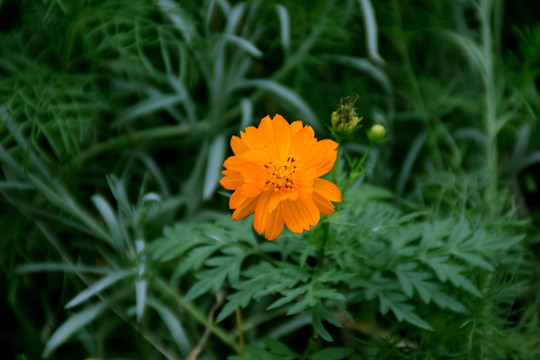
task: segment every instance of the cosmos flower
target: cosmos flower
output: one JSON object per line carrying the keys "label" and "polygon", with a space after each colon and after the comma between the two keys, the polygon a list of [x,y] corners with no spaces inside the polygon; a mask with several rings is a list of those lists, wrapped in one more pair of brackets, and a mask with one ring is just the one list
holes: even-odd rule
{"label": "cosmos flower", "polygon": [[320,178],[331,170],[336,159],[338,144],[331,140],[317,140],[312,127],[308,125],[304,126],[300,120],[290,124],[279,114],[272,119],[268,116],[262,119],[258,127],[249,126],[239,137],[232,136],[231,145],[234,155],[225,160],[224,165],[223,177],[220,181],[221,185],[228,190],[234,190],[229,202],[229,208],[234,210],[232,218],[238,221],[254,212],[254,228],[261,235],[264,231],[266,239],[273,240],[280,235],[285,224],[293,233],[300,233],[304,230],[308,230],[319,222],[320,214],[329,215],[335,212],[333,202],[341,202],[341,192],[331,181]]}

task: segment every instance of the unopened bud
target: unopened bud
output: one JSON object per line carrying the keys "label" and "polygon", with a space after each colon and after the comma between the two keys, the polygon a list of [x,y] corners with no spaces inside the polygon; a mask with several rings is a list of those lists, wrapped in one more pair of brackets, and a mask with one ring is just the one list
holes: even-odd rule
{"label": "unopened bud", "polygon": [[353,95],[340,100],[341,104],[339,108],[332,113],[331,120],[333,130],[337,133],[343,134],[347,134],[351,132],[359,124],[363,117],[358,117],[355,112],[354,105],[358,99],[358,95]]}
{"label": "unopened bud", "polygon": [[374,124],[368,132],[368,136],[371,141],[374,142],[379,142],[383,141],[386,134],[386,130],[384,126],[379,124]]}

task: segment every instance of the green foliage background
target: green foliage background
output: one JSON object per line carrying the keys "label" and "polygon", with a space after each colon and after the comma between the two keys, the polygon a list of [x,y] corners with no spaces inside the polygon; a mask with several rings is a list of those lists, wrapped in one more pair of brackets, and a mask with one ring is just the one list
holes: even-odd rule
{"label": "green foliage background", "polygon": [[[0,339],[9,358],[198,359],[536,359],[540,357],[539,225],[540,217],[540,93],[540,6],[534,2],[493,0],[431,1],[316,0],[229,1],[225,0],[0,0],[0,192],[2,233],[0,259],[2,289]],[[359,94],[356,110],[364,126],[343,141],[332,178],[343,191],[343,202],[312,231],[299,235],[286,231],[272,243],[255,234],[249,218],[236,223],[229,218],[227,193],[217,186],[231,136],[269,114],[281,113],[289,121],[300,119],[314,127],[319,139],[331,136],[330,117],[344,96]],[[347,160],[361,158],[369,148],[365,130],[375,123],[386,126],[387,140],[371,147],[361,176]]]}

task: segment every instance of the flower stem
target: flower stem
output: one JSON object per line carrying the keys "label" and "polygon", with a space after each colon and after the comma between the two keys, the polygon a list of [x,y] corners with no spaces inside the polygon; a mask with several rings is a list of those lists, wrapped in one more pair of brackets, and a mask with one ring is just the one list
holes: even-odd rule
{"label": "flower stem", "polygon": [[242,321],[242,314],[241,309],[239,306],[235,311],[236,315],[236,319],[238,330],[238,340],[240,348],[240,355],[243,356],[245,355],[244,348],[244,335]]}
{"label": "flower stem", "polygon": [[496,89],[494,69],[493,52],[493,40],[492,35],[491,20],[493,13],[494,2],[491,0],[480,0],[480,18],[482,22],[482,41],[484,56],[485,71],[483,75],[485,94],[485,100],[484,123],[486,134],[485,150],[488,176],[488,199],[493,200],[497,194],[498,182],[498,165],[497,160],[498,156],[497,141],[498,126],[497,121]]}
{"label": "flower stem", "polygon": [[[369,153],[373,146],[373,142],[371,140],[368,146],[368,147],[362,157],[357,163],[352,166],[351,161],[348,161],[350,166],[352,167],[350,171],[350,174],[345,184],[341,190],[344,194],[348,188],[354,180],[355,180],[360,176],[368,170],[363,165],[369,154]],[[345,156],[349,156],[346,154],[345,152]]]}

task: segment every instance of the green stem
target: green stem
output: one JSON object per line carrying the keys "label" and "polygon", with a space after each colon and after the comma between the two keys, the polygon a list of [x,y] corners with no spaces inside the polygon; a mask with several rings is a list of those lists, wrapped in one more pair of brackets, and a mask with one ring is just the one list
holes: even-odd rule
{"label": "green stem", "polygon": [[341,190],[342,193],[345,193],[348,188],[354,180],[355,180],[365,172],[368,169],[363,167],[363,165],[369,154],[369,153],[373,146],[373,142],[370,141],[370,142],[366,151],[358,163],[350,170],[350,174],[348,179],[347,181]]}
{"label": "green stem", "polygon": [[485,66],[485,72],[483,77],[485,90],[485,97],[484,102],[485,106],[484,117],[484,125],[486,133],[485,151],[486,155],[487,169],[489,175],[488,184],[488,199],[493,200],[497,193],[498,183],[498,164],[497,135],[496,92],[494,74],[493,51],[493,44],[491,24],[491,19],[493,12],[493,0],[480,0],[480,16],[482,23],[482,42],[484,54]]}
{"label": "green stem", "polygon": [[329,230],[329,226],[330,224],[326,221],[324,221],[322,225],[323,227],[323,232],[324,232],[321,246],[319,252],[319,258],[317,263],[318,267],[322,266],[324,265],[324,261],[326,257],[326,251],[328,244]]}
{"label": "green stem", "polygon": [[368,155],[373,145],[373,141],[372,143],[371,140],[366,151],[360,160],[356,168],[354,169],[360,168],[358,167],[363,167],[363,164],[367,158]]}
{"label": "green stem", "polygon": [[236,319],[238,331],[238,335],[240,350],[240,355],[243,356],[245,355],[244,348],[244,334],[242,322],[242,314],[241,309],[242,308],[238,307],[235,312],[236,312]]}

